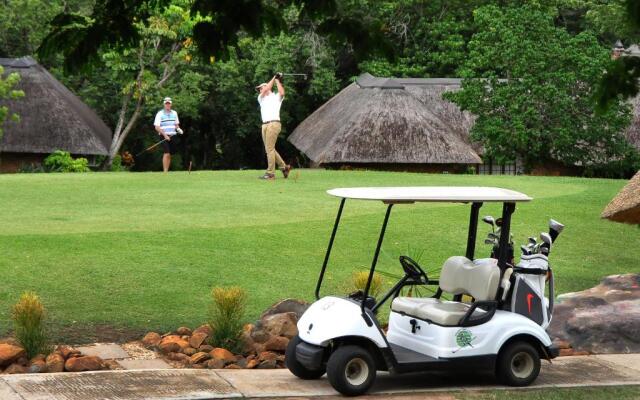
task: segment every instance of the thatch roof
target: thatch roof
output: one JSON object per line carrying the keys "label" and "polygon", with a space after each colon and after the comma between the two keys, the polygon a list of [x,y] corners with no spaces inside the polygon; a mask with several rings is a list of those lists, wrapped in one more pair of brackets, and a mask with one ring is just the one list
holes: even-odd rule
{"label": "thatch roof", "polygon": [[0,64],[4,67],[5,73],[18,72],[21,78],[18,88],[25,92],[25,97],[15,100],[1,100],[0,104],[8,106],[11,112],[19,114],[20,122],[6,121],[3,127],[4,134],[0,143],[0,152],[31,153],[47,154],[59,149],[82,155],[107,155],[111,140],[111,131],[98,115],[40,65],[30,57],[16,59],[0,59]]}
{"label": "thatch roof", "polygon": [[470,114],[461,112],[458,107],[442,98],[441,94],[446,91],[459,89],[461,82],[457,79],[397,79],[377,78],[365,73],[348,86],[322,106],[301,123],[289,137],[289,141],[317,164],[345,163],[477,164],[483,162],[470,143],[469,130],[474,120]]}
{"label": "thatch roof", "polygon": [[601,216],[610,220],[618,222],[623,222],[633,224],[640,224],[640,170],[635,175],[629,182],[606,207]]}

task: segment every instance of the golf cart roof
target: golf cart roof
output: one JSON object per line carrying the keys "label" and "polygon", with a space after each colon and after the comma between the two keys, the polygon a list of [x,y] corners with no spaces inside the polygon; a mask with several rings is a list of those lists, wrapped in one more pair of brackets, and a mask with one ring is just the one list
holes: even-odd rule
{"label": "golf cart roof", "polygon": [[347,199],[376,200],[386,203],[440,202],[461,202],[465,203],[474,202],[521,202],[533,200],[532,198],[522,193],[507,189],[492,187],[456,187],[446,186],[442,187],[432,186],[424,187],[370,187],[348,188],[339,188],[328,190],[327,193],[333,196]]}

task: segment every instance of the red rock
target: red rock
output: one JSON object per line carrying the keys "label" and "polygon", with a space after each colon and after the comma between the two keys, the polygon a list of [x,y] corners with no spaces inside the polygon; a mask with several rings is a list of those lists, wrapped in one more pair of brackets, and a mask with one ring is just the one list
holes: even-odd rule
{"label": "red rock", "polygon": [[15,363],[19,364],[23,366],[27,366],[29,363],[29,359],[25,356],[18,358],[15,362]]}
{"label": "red rock", "polygon": [[22,347],[16,346],[9,344],[0,344],[0,367],[9,365],[18,359],[25,356],[25,351]]}
{"label": "red rock", "polygon": [[197,364],[193,364],[191,367],[191,368],[198,369],[205,369],[206,367],[206,363],[202,362],[204,363]]}
{"label": "red rock", "polygon": [[81,352],[71,347],[65,346],[59,346],[57,350],[62,356],[63,358],[68,359],[68,358],[81,355]]}
{"label": "red rock", "polygon": [[95,356],[81,356],[79,357],[72,357],[68,359],[65,363],[65,370],[69,372],[73,372],[92,371],[100,370],[104,368],[103,360],[99,357]]}
{"label": "red rock", "polygon": [[203,352],[200,352],[193,354],[191,357],[192,362],[196,364],[207,360],[211,358],[211,355],[207,353]]}
{"label": "red rock", "polygon": [[52,353],[46,357],[46,368],[48,372],[63,372],[65,365],[65,361],[61,354],[57,353]]}
{"label": "red rock", "polygon": [[227,350],[223,348],[215,348],[209,353],[213,359],[218,359],[223,361],[226,363],[230,363],[235,361],[235,357],[234,354]]}
{"label": "red rock", "polygon": [[590,355],[591,353],[587,351],[576,351],[574,350],[572,355],[575,356],[583,356]]}
{"label": "red rock", "polygon": [[173,352],[179,352],[188,347],[189,347],[189,343],[187,341],[176,335],[170,335],[163,338],[160,342],[158,346],[161,351],[166,354]]}
{"label": "red rock", "polygon": [[28,368],[22,365],[15,363],[14,363],[5,369],[4,373],[7,374],[20,374],[29,372]]}
{"label": "red rock", "polygon": [[286,312],[288,313],[283,313],[267,316],[261,320],[261,324],[268,333],[274,336],[284,336],[290,339],[298,334],[297,323],[297,315],[293,312]]}
{"label": "red rock", "polygon": [[208,337],[208,335],[202,332],[198,332],[193,334],[189,340],[189,343],[191,347],[198,348],[205,343],[205,342]]}
{"label": "red rock", "polygon": [[38,359],[31,362],[29,368],[28,366],[28,371],[31,373],[40,373],[47,372],[46,363],[43,359]]}
{"label": "red rock", "polygon": [[257,367],[259,369],[272,369],[277,368],[277,364],[276,360],[264,360],[266,361],[262,361]]}
{"label": "red rock", "polygon": [[258,354],[258,359],[260,362],[267,361],[276,361],[279,355],[273,352],[265,351]]}
{"label": "red rock", "polygon": [[198,351],[206,352],[208,353],[212,351],[214,349],[213,346],[207,345],[201,345],[198,349]]}
{"label": "red rock", "polygon": [[248,369],[252,369],[256,368],[259,364],[259,361],[255,359],[251,359],[253,360],[248,360],[246,367]]}
{"label": "red rock", "polygon": [[271,315],[292,312],[298,320],[309,306],[309,303],[302,300],[292,299],[291,298],[282,300],[275,304],[271,306],[261,315],[261,320]]}
{"label": "red rock", "polygon": [[158,333],[154,332],[148,332],[144,337],[142,340],[143,344],[147,347],[157,347],[160,342],[162,338],[161,337]]}
{"label": "red rock", "polygon": [[230,364],[226,366],[225,365],[224,369],[242,369],[241,367],[236,364]]}
{"label": "red rock", "polygon": [[223,369],[225,365],[225,363],[223,360],[217,359],[209,359],[206,364],[207,368],[212,369]]}
{"label": "red rock", "polygon": [[289,339],[283,336],[272,336],[264,345],[264,349],[268,351],[275,351],[282,352],[286,351],[287,346],[289,342]]}
{"label": "red rock", "polygon": [[182,336],[190,336],[192,333],[191,329],[183,326],[184,327],[180,327],[176,330],[176,334]]}
{"label": "red rock", "polygon": [[197,353],[199,351],[192,347],[188,347],[183,350],[182,349],[182,353],[188,356],[191,356]]}
{"label": "red rock", "polygon": [[121,365],[115,360],[105,360],[104,363],[106,368],[107,368],[110,370],[121,370],[123,369]]}
{"label": "red rock", "polygon": [[173,352],[167,354],[167,358],[170,360],[179,362],[180,363],[184,366],[189,366],[193,363],[190,357],[184,354],[180,353]]}
{"label": "red rock", "polygon": [[571,348],[571,344],[568,341],[559,339],[555,339],[552,343],[560,349],[567,349]]}
{"label": "red rock", "polygon": [[210,326],[207,324],[205,324],[197,328],[193,331],[193,334],[199,333],[203,333],[207,335],[207,336],[211,335],[212,331]]}

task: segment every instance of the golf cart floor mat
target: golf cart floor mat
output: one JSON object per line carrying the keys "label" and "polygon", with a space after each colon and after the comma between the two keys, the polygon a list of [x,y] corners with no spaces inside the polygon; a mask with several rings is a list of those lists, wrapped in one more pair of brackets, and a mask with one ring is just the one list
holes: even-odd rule
{"label": "golf cart floor mat", "polygon": [[419,364],[433,362],[438,362],[438,358],[431,357],[395,344],[391,343],[390,344],[391,349],[395,357],[397,362],[402,365],[407,364]]}

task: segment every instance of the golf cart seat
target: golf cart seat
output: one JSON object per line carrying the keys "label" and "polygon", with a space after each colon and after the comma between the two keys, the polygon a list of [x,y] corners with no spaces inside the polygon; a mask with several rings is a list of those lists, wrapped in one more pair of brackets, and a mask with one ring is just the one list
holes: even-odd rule
{"label": "golf cart seat", "polygon": [[[448,259],[444,264],[439,281],[440,287],[443,291],[456,295],[463,294],[470,295],[478,301],[494,300],[499,286],[500,271],[494,262],[483,260],[473,262],[465,257],[457,256]],[[458,325],[470,309],[471,305],[465,303],[453,301],[444,301],[434,298],[423,298],[397,297],[392,304],[392,310],[417,318],[431,321],[437,324],[447,326],[454,326]],[[487,312],[477,307],[472,314],[472,318],[480,317]]]}

